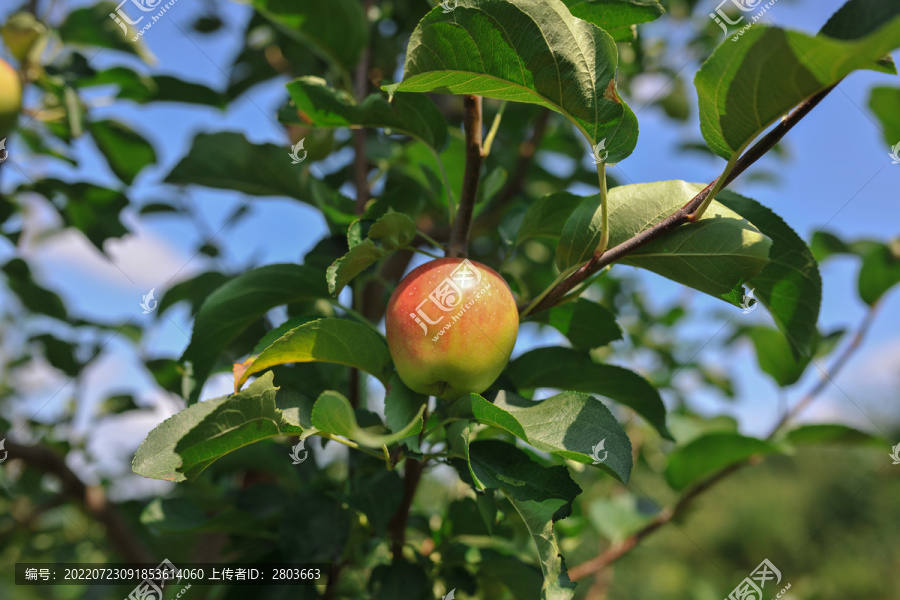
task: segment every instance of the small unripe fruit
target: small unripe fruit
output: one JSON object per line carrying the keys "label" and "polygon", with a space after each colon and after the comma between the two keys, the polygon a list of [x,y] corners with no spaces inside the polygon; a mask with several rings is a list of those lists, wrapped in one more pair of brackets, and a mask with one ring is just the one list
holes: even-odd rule
{"label": "small unripe fruit", "polygon": [[481,393],[493,383],[507,364],[516,340],[519,322],[516,304],[508,286],[499,274],[485,265],[467,259],[445,258],[427,263],[413,270],[400,283],[390,299],[386,313],[386,329],[388,345],[400,378],[411,390],[449,400],[471,393]]}
{"label": "small unripe fruit", "polygon": [[3,139],[14,129],[22,103],[22,87],[17,72],[6,62],[0,59],[0,139]]}

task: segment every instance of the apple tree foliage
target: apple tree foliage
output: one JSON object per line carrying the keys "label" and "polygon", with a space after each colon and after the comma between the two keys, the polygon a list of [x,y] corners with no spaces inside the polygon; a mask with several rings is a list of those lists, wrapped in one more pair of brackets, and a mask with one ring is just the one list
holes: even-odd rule
{"label": "apple tree foliage", "polygon": [[[15,56],[47,112],[21,120],[9,146],[76,165],[75,141],[88,137],[121,185],[42,177],[7,190],[0,207],[3,236],[14,246],[24,233],[21,213],[31,197],[41,197],[63,228],[77,229],[97,248],[128,233],[123,216],[197,218],[175,196],[200,188],[245,194],[249,201],[232,216],[239,222],[251,205],[286,197],[315,209],[327,234],[295,262],[205,272],[165,288],[155,320],[186,302],[194,319],[183,355],[148,357],[143,364],[158,386],[183,399],[185,408],[153,429],[135,452],[134,473],[179,484],[174,495],[120,506],[137,542],[157,553],[182,539],[181,560],[204,535],[217,533],[229,556],[250,560],[331,562],[336,576],[327,589],[297,588],[293,598],[429,599],[455,589],[460,597],[563,600],[579,593],[567,570],[565,531],[594,544],[574,550],[578,561],[590,559],[610,532],[634,532],[660,515],[663,507],[624,503],[599,530],[582,516],[598,492],[648,500],[628,485],[634,468],[651,470],[673,493],[690,492],[731,467],[808,443],[870,443],[873,438],[844,426],[782,428],[767,440],[740,435],[734,422],[696,417],[675,375],[692,375],[705,388],[734,398],[729,377],[694,357],[697,349],[677,334],[689,314],[684,306],[651,307],[623,265],[640,268],[722,301],[728,312],[759,302],[769,312],[773,327],[726,324],[736,340],[751,340],[761,368],[780,388],[796,384],[815,358],[832,353],[843,335],[816,327],[823,289],[818,263],[840,253],[859,257],[859,298],[872,306],[900,281],[898,241],[846,241],[822,231],[807,244],[772,208],[724,188],[765,151],[778,150],[767,134],[792,110],[806,111],[852,72],[865,68],[883,73],[886,84],[872,91],[870,107],[890,142],[898,141],[896,69],[888,54],[900,46],[900,5],[884,0],[851,0],[815,34],[757,23],[733,43],[689,0],[459,0],[450,11],[421,0],[391,2],[254,0],[223,89],[90,60],[97,49],[148,61],[144,44],[125,41],[107,18],[109,3],[74,9],[48,28],[20,17],[19,27],[61,45],[53,56],[26,49]],[[418,249],[441,256],[468,209],[467,255],[500,271],[514,291],[527,336],[554,330],[562,342],[518,353],[488,392],[441,403],[409,391],[398,378],[383,335],[384,305]],[[201,132],[161,178],[159,199],[134,199],[129,188],[161,151],[130,125],[99,116],[86,98],[97,90],[111,90],[117,104],[183,103],[225,109],[257,85],[284,79],[283,105],[271,114],[309,155],[301,165],[291,165],[286,144],[253,142],[239,130]],[[36,279],[26,256],[15,255],[1,265],[7,293],[17,304],[3,309],[4,330],[18,320],[28,324],[22,362],[40,356],[75,381],[103,351],[102,340],[112,333],[139,342],[146,332],[134,323],[96,322],[74,317],[57,294]],[[671,81],[666,93],[651,102],[675,122],[699,110],[699,139],[682,149],[724,159],[718,185],[678,180],[626,184],[609,165],[626,166],[639,138],[637,111],[627,100],[637,77],[651,73]],[[683,71],[643,45],[640,24],[660,19],[687,21],[693,11],[695,60]],[[287,451],[301,439],[313,459],[327,446],[350,446],[345,459],[290,465]],[[31,436],[65,454],[75,449],[57,429],[37,420]],[[234,378],[234,394],[212,399],[203,396],[204,383],[223,372]],[[488,131],[474,163],[468,159],[473,109]],[[192,36],[221,35],[223,22],[213,10],[194,24]],[[101,410],[107,416],[138,410],[132,397],[110,397]],[[207,239],[197,252],[215,259],[228,239]],[[685,75],[693,71],[698,107],[691,108]],[[21,481],[21,488],[53,501],[35,482]]]}

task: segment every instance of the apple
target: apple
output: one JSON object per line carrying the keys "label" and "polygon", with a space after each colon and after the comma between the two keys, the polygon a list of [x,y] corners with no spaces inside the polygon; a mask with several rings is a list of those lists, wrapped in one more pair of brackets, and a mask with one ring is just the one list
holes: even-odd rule
{"label": "apple", "polygon": [[22,102],[22,89],[18,74],[8,63],[0,59],[0,140],[4,139],[14,128]]}
{"label": "apple", "polygon": [[460,258],[444,258],[429,262],[411,271],[400,283],[390,298],[386,313],[386,330],[389,349],[400,378],[412,390],[444,399],[451,400],[469,393],[481,393],[493,383],[507,364],[516,341],[519,321],[516,304],[508,285],[498,273],[483,264]]}

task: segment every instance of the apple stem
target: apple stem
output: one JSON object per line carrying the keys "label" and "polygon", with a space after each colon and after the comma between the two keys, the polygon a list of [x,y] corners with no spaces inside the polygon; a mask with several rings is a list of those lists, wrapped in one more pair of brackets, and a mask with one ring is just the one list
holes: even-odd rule
{"label": "apple stem", "polygon": [[466,257],[468,253],[468,245],[474,207],[477,195],[484,155],[483,145],[482,106],[482,96],[468,95],[464,97],[465,112],[466,158],[463,184],[456,218],[452,225],[451,235],[446,254],[449,257]]}

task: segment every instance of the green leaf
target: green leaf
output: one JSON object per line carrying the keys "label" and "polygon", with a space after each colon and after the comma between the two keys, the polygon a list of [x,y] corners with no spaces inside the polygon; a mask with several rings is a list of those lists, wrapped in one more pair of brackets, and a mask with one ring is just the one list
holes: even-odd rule
{"label": "green leaf", "polygon": [[[877,87],[872,89],[869,102],[869,107],[879,120],[884,134],[884,138],[893,149],[896,144],[900,144],[900,112],[895,108],[900,105],[900,88]],[[900,147],[896,152],[900,156]]]}
{"label": "green leaf", "polygon": [[[698,223],[680,227],[641,247],[625,257],[619,263],[643,268],[736,305],[740,305],[742,284],[760,272],[767,263],[771,241],[744,217],[714,201]],[[704,186],[680,181],[666,181],[622,186],[611,189],[608,197],[610,230],[609,247],[614,247],[666,218],[692,199]],[[567,223],[557,250],[557,264],[561,271],[584,262],[595,252],[600,237],[600,199],[599,195],[587,198],[572,215]]]}
{"label": "green leaf", "polygon": [[282,196],[301,199],[309,198],[307,187],[301,182],[302,170],[291,164],[289,147],[270,144],[254,144],[248,141],[242,133],[219,132],[210,134],[200,133],[194,139],[190,150],[164,179],[165,183],[180,185],[200,185],[217,189],[230,189],[257,196]]}
{"label": "green leaf", "polygon": [[588,350],[602,346],[623,338],[623,333],[616,320],[616,316],[611,311],[600,305],[580,297],[575,302],[571,302],[554,307],[548,311],[543,311],[534,316],[534,321],[548,324],[567,337],[575,348],[581,350]]}
{"label": "green leaf", "polygon": [[458,400],[450,409],[450,415],[472,418],[481,423],[502,429],[542,451],[585,464],[595,464],[593,453],[598,444],[597,456],[605,459],[595,465],[624,482],[628,481],[632,467],[632,450],[630,441],[621,426],[604,404],[592,396],[575,392],[564,392],[542,401],[531,401],[501,390],[492,403],[477,394]]}
{"label": "green leaf", "polygon": [[397,93],[388,101],[379,94],[368,95],[359,106],[348,93],[329,87],[322,79],[315,77],[302,77],[286,85],[298,113],[300,122],[311,126],[328,128],[339,127],[365,127],[389,129],[411,135],[439,152],[447,145],[447,121],[437,107],[428,97],[421,94]]}
{"label": "green leaf", "polygon": [[808,367],[810,360],[807,354],[795,360],[791,346],[783,334],[779,330],[762,327],[755,327],[750,329],[749,334],[755,348],[759,365],[762,370],[773,378],[780,387],[787,387],[797,382]]}
{"label": "green leaf", "polygon": [[18,189],[33,191],[42,195],[57,207],[66,226],[78,228],[102,253],[105,240],[124,236],[128,231],[119,219],[120,212],[129,204],[129,199],[119,191],[85,182],[67,182],[52,178],[43,178],[34,183],[23,186]]}
{"label": "green leaf", "polygon": [[180,282],[167,289],[160,300],[156,314],[160,315],[180,301],[189,301],[191,308],[191,314],[195,315],[204,301],[208,298],[211,293],[228,281],[229,277],[220,272],[210,271]]}
{"label": "green leaf", "polygon": [[194,404],[169,418],[152,430],[138,448],[133,461],[133,471],[145,477],[175,481],[194,480],[204,469],[221,456],[247,445],[271,437],[305,433],[302,428],[288,421],[275,403],[294,405],[304,402],[299,395],[273,387],[273,375],[269,372],[239,393]]}
{"label": "green leaf", "polygon": [[403,482],[397,471],[391,471],[381,468],[373,474],[364,474],[353,481],[354,490],[348,495],[348,503],[358,511],[366,515],[369,524],[376,535],[384,535],[392,517],[402,505],[404,490]]}
{"label": "green leaf", "polygon": [[144,104],[151,102],[170,102],[199,104],[224,108],[226,103],[224,95],[203,85],[164,75],[142,75],[126,67],[117,66],[93,73],[89,76],[77,79],[74,83],[79,89],[107,85],[114,85],[118,87],[117,98]]}
{"label": "green leaf", "polygon": [[378,240],[389,250],[395,250],[409,245],[417,235],[415,223],[407,214],[390,211],[376,220],[369,230],[368,235],[369,239]]}
{"label": "green leaf", "polygon": [[632,371],[621,367],[593,362],[588,354],[572,349],[557,347],[547,347],[529,351],[512,361],[504,372],[522,393],[541,387],[598,394],[631,408],[657,430],[665,439],[672,439],[666,425],[666,410],[658,391],[643,378]]}
{"label": "green leaf", "polygon": [[544,236],[560,237],[564,227],[573,212],[582,202],[585,198],[566,192],[557,192],[543,197],[532,203],[524,217],[517,233],[516,246],[532,238]]}
{"label": "green leaf", "polygon": [[324,391],[313,406],[312,417],[312,423],[320,431],[340,435],[363,445],[378,448],[384,445],[389,445],[411,435],[419,433],[422,429],[425,404],[421,406],[418,412],[402,429],[390,434],[374,433],[359,426],[353,409],[349,401],[340,393],[333,391]]}
{"label": "green leaf", "polygon": [[609,162],[616,163],[630,155],[637,141],[637,119],[618,95],[615,81],[618,58],[615,42],[609,34],[593,24],[574,18],[561,0],[505,0],[501,1],[459,0],[458,6],[448,14],[436,6],[419,23],[410,38],[402,82],[384,88],[392,94],[399,91],[475,94],[491,98],[538,104],[561,113],[573,122],[593,145],[605,141]]}
{"label": "green leaf", "polygon": [[718,193],[717,201],[747,219],[772,241],[768,263],[760,273],[747,283],[754,289],[755,297],[769,310],[779,330],[786,336],[792,347],[795,356],[809,356],[818,333],[816,326],[822,297],[822,283],[817,264],[808,246],[783,220],[770,210],[757,202],[729,191]]}
{"label": "green leaf", "polygon": [[894,286],[900,283],[900,237],[887,244],[880,244],[867,252],[864,256],[858,280],[858,287],[860,298],[869,305],[873,305]]}
{"label": "green leaf", "polygon": [[[336,260],[327,270],[326,276],[330,293],[336,297],[350,281],[392,251],[409,245],[417,234],[414,221],[408,216],[397,212],[389,211],[374,222],[369,228],[366,240],[361,238],[362,227],[360,221],[355,221],[348,230],[348,240],[350,249],[344,256]],[[372,241],[377,239],[381,244],[381,248]]]}
{"label": "green leaf", "polygon": [[386,385],[390,379],[391,359],[386,342],[376,331],[357,322],[335,318],[324,318],[307,323],[293,329],[277,340],[256,357],[252,357],[241,365],[235,365],[235,386],[238,390],[250,376],[276,365],[319,361],[344,364],[364,371],[374,376]]}
{"label": "green leaf", "polygon": [[883,7],[876,31],[872,22],[863,23],[854,33],[865,36],[849,40],[834,39],[823,35],[812,37],[802,33],[757,24],[744,32],[739,41],[722,43],[702,66],[694,79],[699,98],[701,129],[707,144],[713,152],[726,159],[741,153],[757,136],[796,105],[841,80],[854,70],[866,68],[900,45],[900,3],[878,3]]}
{"label": "green leaf", "polygon": [[149,16],[131,5],[122,8],[132,21],[141,19],[136,26],[128,25],[128,34],[109,16],[116,13],[118,3],[103,1],[87,7],[70,11],[57,31],[62,41],[67,44],[109,49],[136,55],[149,64],[154,58],[141,39],[133,40],[137,33],[136,27],[143,27],[150,20]]}
{"label": "green leaf", "polygon": [[41,286],[34,281],[28,264],[20,258],[13,258],[2,267],[2,271],[6,278],[6,285],[19,299],[24,307],[31,312],[47,315],[63,321],[67,320],[67,311],[61,298],[55,293]]}
{"label": "green leaf", "polygon": [[202,305],[196,317],[190,343],[182,356],[182,361],[192,362],[197,384],[191,397],[194,402],[198,398],[202,385],[206,380],[220,355],[236,337],[255,321],[274,307],[295,302],[327,297],[327,291],[320,271],[307,266],[287,264],[277,264],[260,267],[246,272],[230,280],[212,293]]}
{"label": "green leaf", "polygon": [[106,159],[111,169],[120,180],[130,185],[143,168],[156,162],[157,157],[153,146],[144,138],[128,126],[116,121],[108,120],[90,122],[88,128],[98,148]]}
{"label": "green leaf", "polygon": [[476,441],[470,445],[472,467],[478,478],[488,487],[503,490],[527,526],[536,544],[544,578],[541,599],[546,600],[567,600],[572,598],[575,584],[570,582],[553,527],[555,522],[571,515],[574,499],[582,490],[572,479],[564,466],[545,467],[534,461],[523,451],[507,443],[499,441]]}
{"label": "green leaf", "polygon": [[324,58],[331,61],[342,69],[345,73],[349,73],[357,63],[368,42],[368,23],[361,4],[355,0],[329,0],[325,2],[286,0],[253,0],[252,4],[256,10],[278,24],[287,34],[308,45]]}
{"label": "green leaf", "polygon": [[337,297],[347,284],[353,279],[378,261],[385,255],[385,251],[377,247],[372,240],[367,239],[352,248],[342,257],[338,259],[327,268],[326,277],[329,291],[332,296]]}
{"label": "green leaf", "polygon": [[746,460],[755,455],[776,453],[778,450],[771,444],[757,438],[746,437],[735,433],[719,432],[704,435],[675,450],[669,455],[666,470],[667,481],[675,489],[680,491],[723,469]]}
{"label": "green leaf", "polygon": [[563,0],[574,16],[597,25],[606,31],[617,41],[631,41],[636,38],[634,25],[655,20],[664,14],[665,10],[657,0]]}
{"label": "green leaf", "polygon": [[[385,422],[388,428],[394,432],[402,430],[420,411],[427,404],[428,396],[410,390],[402,381],[397,374],[393,374],[384,401]],[[412,436],[403,442],[412,450],[419,452],[418,437]]]}
{"label": "green leaf", "polygon": [[787,441],[795,445],[805,444],[818,445],[838,444],[845,445],[858,445],[885,448],[884,440],[862,431],[840,424],[811,424],[799,426],[787,432],[786,437]]}
{"label": "green leaf", "polygon": [[[829,20],[822,28],[818,34],[842,40],[855,40],[865,36],[875,31],[892,18],[900,15],[896,5],[878,0],[848,0]],[[886,54],[867,68],[891,74],[897,74],[896,67],[891,56]]]}

